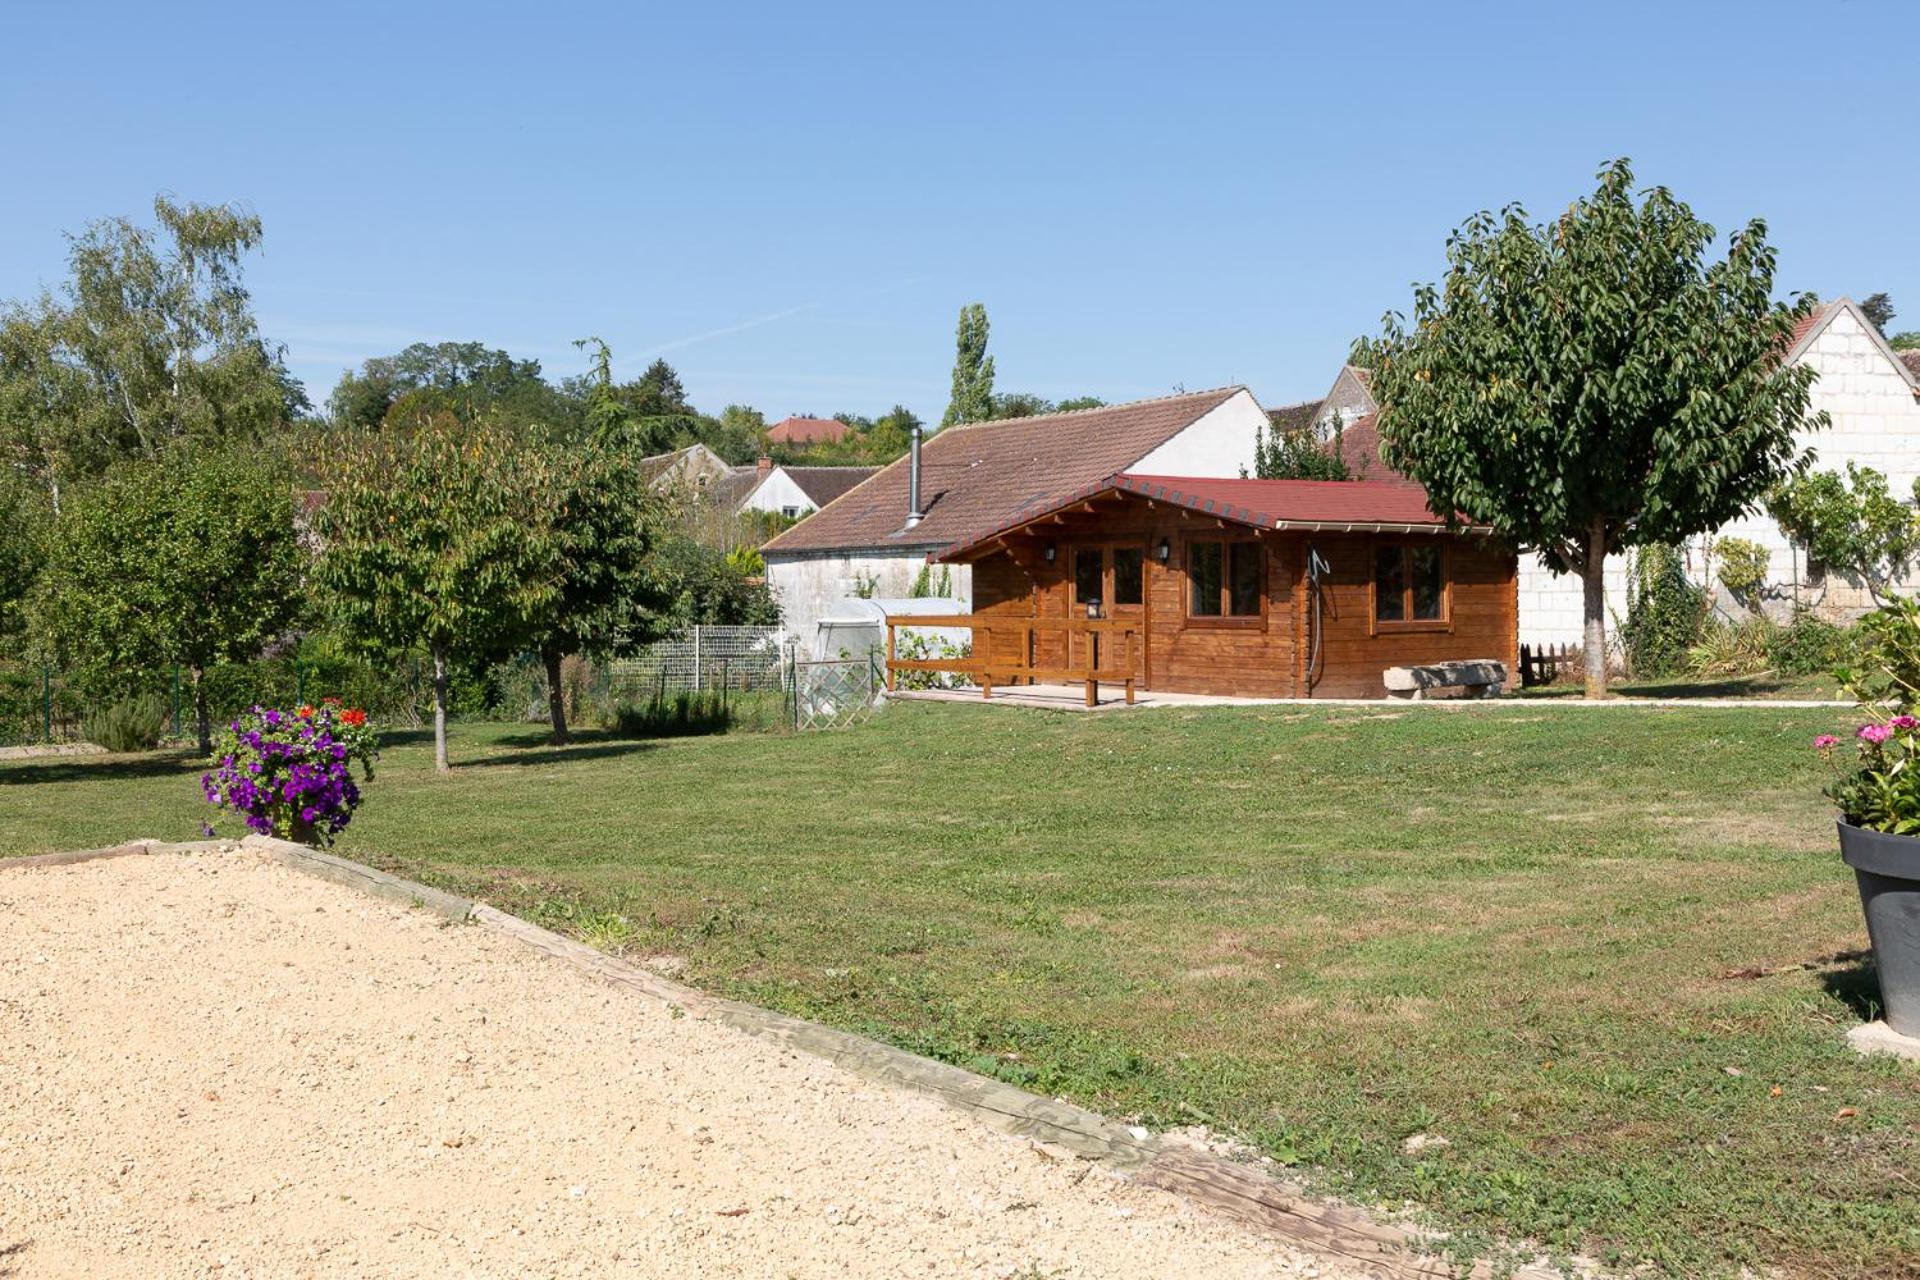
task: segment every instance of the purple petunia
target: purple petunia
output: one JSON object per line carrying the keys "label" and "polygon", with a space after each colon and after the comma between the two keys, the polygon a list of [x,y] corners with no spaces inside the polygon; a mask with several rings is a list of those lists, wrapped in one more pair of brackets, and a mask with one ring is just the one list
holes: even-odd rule
{"label": "purple petunia", "polygon": [[257,707],[234,723],[216,755],[217,765],[202,777],[202,790],[210,803],[236,811],[251,831],[286,836],[310,832],[324,842],[347,826],[361,797],[349,768],[356,759],[369,777],[377,753],[364,719],[343,731],[336,726],[334,707],[324,706],[297,716]]}

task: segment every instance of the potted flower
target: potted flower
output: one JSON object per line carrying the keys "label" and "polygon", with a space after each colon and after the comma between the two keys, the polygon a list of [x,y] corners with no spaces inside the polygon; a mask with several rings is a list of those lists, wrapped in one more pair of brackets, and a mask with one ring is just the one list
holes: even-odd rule
{"label": "potted flower", "polygon": [[251,831],[312,845],[326,845],[349,823],[362,795],[352,776],[352,765],[358,762],[363,780],[371,780],[377,753],[375,737],[363,710],[343,707],[337,699],[326,699],[319,707],[302,706],[290,712],[256,706],[231,722],[216,740],[211,770],[202,777],[203,792],[211,803],[239,814]]}
{"label": "potted flower", "polygon": [[1920,694],[1920,602],[1900,599],[1862,619],[1862,666],[1858,671],[1842,670],[1841,679],[1869,719],[1854,731],[1852,753],[1843,753],[1841,737],[1821,734],[1813,745],[1838,766],[1839,774],[1825,792],[1839,810],[1838,827],[1842,858],[1855,872],[1879,980],[1887,1025],[1899,1035],[1920,1038],[1920,718],[1913,713]]}

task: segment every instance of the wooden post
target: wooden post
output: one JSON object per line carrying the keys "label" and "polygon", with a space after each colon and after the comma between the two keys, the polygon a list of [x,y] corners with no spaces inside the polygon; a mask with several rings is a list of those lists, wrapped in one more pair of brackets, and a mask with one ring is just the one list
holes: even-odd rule
{"label": "wooden post", "polygon": [[1125,698],[1127,705],[1133,705],[1135,701],[1134,658],[1134,630],[1130,627],[1125,634]]}
{"label": "wooden post", "polygon": [[890,616],[887,620],[887,663],[886,686],[889,693],[895,692],[896,676],[894,665],[896,656],[895,627]]}

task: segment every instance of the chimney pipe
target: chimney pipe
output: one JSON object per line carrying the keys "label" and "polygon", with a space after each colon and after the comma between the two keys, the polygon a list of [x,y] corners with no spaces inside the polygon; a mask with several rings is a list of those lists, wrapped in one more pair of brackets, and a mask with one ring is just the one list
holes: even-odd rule
{"label": "chimney pipe", "polygon": [[763,477],[772,470],[772,461],[770,457],[763,454],[756,459],[756,475]]}
{"label": "chimney pipe", "polygon": [[915,422],[909,429],[910,438],[909,467],[909,509],[904,527],[910,529],[918,525],[924,518],[921,502],[921,456],[922,426]]}

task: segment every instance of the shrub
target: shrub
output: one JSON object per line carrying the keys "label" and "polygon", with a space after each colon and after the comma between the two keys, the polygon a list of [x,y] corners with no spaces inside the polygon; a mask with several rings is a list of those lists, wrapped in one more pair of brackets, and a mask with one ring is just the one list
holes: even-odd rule
{"label": "shrub", "polygon": [[163,699],[151,695],[137,695],[118,700],[88,713],[82,720],[82,735],[85,740],[96,744],[113,753],[129,753],[151,750],[158,744],[167,724],[168,708]]}
{"label": "shrub", "polygon": [[1754,674],[1769,668],[1776,627],[1765,617],[1754,617],[1732,623],[1709,620],[1704,624],[1700,638],[1688,651],[1689,667],[1701,676],[1737,676]]}
{"label": "shrub", "polygon": [[[902,629],[896,640],[895,657],[899,660],[937,660],[959,661],[972,658],[972,641],[954,642],[943,637]],[[961,672],[903,671],[896,674],[896,687],[909,690],[971,687],[974,683],[971,676]]]}
{"label": "shrub", "polygon": [[371,780],[378,752],[365,712],[329,702],[285,712],[257,706],[231,722],[214,741],[214,768],[202,777],[203,792],[209,802],[240,814],[252,832],[325,845],[348,824],[361,796],[351,774],[351,763],[359,762],[364,780]]}
{"label": "shrub", "polygon": [[1770,567],[1770,556],[1765,548],[1750,540],[1728,536],[1719,540],[1714,548],[1720,560],[1718,576],[1720,582],[1734,598],[1744,604],[1749,604],[1758,598]]}
{"label": "shrub", "polygon": [[1651,544],[1639,548],[1628,616],[1620,637],[1632,672],[1641,678],[1672,675],[1686,667],[1691,649],[1700,642],[1707,615],[1706,593],[1687,579],[1679,549],[1667,545]]}
{"label": "shrub", "polygon": [[682,691],[670,693],[661,690],[645,703],[619,703],[613,711],[613,727],[615,732],[624,737],[650,738],[706,735],[726,732],[732,723],[732,707],[725,691]]}
{"label": "shrub", "polygon": [[1809,615],[1801,615],[1785,626],[1774,628],[1768,647],[1768,661],[1775,671],[1788,675],[1811,675],[1826,674],[1850,662],[1856,650],[1856,637],[1853,631]]}

